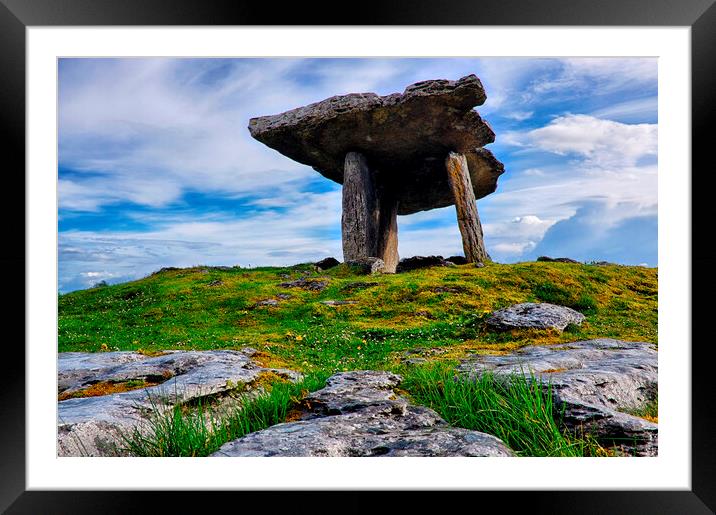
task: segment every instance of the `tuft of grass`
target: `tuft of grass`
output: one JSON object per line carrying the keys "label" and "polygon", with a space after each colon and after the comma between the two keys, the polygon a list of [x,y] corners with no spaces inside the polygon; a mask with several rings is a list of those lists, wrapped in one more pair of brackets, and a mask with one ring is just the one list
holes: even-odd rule
{"label": "tuft of grass", "polygon": [[637,408],[627,410],[623,410],[624,412],[647,420],[654,423],[658,423],[658,397],[656,393],[654,398],[650,400],[642,406]]}
{"label": "tuft of grass", "polygon": [[228,409],[220,409],[207,402],[196,401],[192,407],[177,405],[167,412],[163,411],[156,400],[151,401],[152,412],[150,416],[148,430],[144,431],[135,428],[130,432],[121,435],[120,452],[134,456],[155,457],[197,457],[208,456],[217,450],[225,443],[251,433],[285,421],[288,415],[308,392],[322,388],[329,374],[325,373],[316,373],[304,377],[301,382],[293,383],[279,381],[264,387],[264,393],[258,395],[242,394],[237,405]]}
{"label": "tuft of grass", "polygon": [[551,388],[546,387],[536,378],[527,379],[524,375],[515,375],[508,378],[498,378],[491,374],[485,374],[478,378],[456,377],[454,370],[444,365],[432,364],[408,371],[402,386],[415,400],[434,409],[452,425],[487,433],[498,437],[520,456],[556,457],[603,456],[605,452],[589,435],[579,438],[562,432],[560,428],[560,413],[554,413]]}
{"label": "tuft of grass", "polygon": [[597,302],[592,296],[583,291],[568,290],[558,286],[550,282],[545,282],[538,285],[533,289],[533,293],[536,298],[545,302],[572,308],[585,314],[594,314],[597,310]]}

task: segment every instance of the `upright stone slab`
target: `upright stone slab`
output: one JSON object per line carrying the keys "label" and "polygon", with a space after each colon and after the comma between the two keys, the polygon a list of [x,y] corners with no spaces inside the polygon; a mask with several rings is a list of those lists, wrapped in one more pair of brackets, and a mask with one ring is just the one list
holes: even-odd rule
{"label": "upright stone slab", "polygon": [[348,152],[345,159],[344,180],[342,195],[342,237],[344,261],[355,261],[371,257],[377,257],[385,263],[384,272],[395,273],[399,259],[398,254],[397,220],[398,204],[393,192],[384,185],[379,184],[365,157],[357,152]]}
{"label": "upright stone slab", "polygon": [[457,215],[458,226],[461,233],[464,252],[468,262],[484,263],[487,259],[487,254],[484,247],[483,234],[477,210],[476,201],[471,181],[466,157],[462,154],[450,152],[445,162],[447,171],[448,183],[453,194]]}
{"label": "upright stone slab", "polygon": [[397,223],[398,203],[393,193],[389,191],[382,191],[379,196],[378,203],[379,208],[377,230],[377,256],[384,261],[384,273],[395,273],[399,262],[398,245],[398,227]]}
{"label": "upright stone slab", "polygon": [[377,236],[378,204],[372,175],[364,156],[357,152],[348,152],[345,157],[344,180],[342,195],[342,237],[344,261],[350,261],[368,257],[377,257]]}

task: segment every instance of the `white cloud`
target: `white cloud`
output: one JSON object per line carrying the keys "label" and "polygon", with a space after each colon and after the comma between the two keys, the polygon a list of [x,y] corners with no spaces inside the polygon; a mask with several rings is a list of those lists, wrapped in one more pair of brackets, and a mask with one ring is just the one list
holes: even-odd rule
{"label": "white cloud", "polygon": [[602,202],[587,201],[578,206],[575,214],[553,225],[547,232],[537,246],[522,257],[527,259],[542,255],[569,257],[580,261],[603,260],[626,264],[651,263],[656,266],[658,257],[657,246],[658,239],[656,205],[645,207],[626,202],[613,204]]}
{"label": "white cloud", "polygon": [[529,225],[539,225],[545,223],[540,218],[534,215],[527,215],[525,216],[521,216],[515,217],[512,221],[513,223],[517,223]]}
{"label": "white cloud", "polygon": [[536,243],[541,240],[544,234],[555,221],[542,219],[534,214],[527,214],[506,219],[502,217],[489,218],[489,223],[483,223],[483,229],[486,247],[492,258],[497,261],[510,261],[535,247]]}
{"label": "white cloud", "polygon": [[526,242],[498,243],[493,246],[492,249],[493,258],[498,255],[508,257],[508,258],[521,255],[525,252],[535,247],[536,243],[532,241],[528,241]]}
{"label": "white cloud", "polygon": [[[508,221],[522,213],[534,214],[544,220],[559,220],[572,216],[576,210],[575,206],[589,200],[605,201],[610,205],[626,203],[643,207],[655,205],[657,197],[657,165],[611,169],[591,169],[588,173],[576,163],[569,175],[560,175],[556,172],[558,179],[538,182],[516,178],[507,187],[503,187],[493,194],[479,201],[480,211],[490,219]],[[549,178],[549,168],[545,171]]]}
{"label": "white cloud", "polygon": [[533,148],[561,155],[573,154],[587,159],[590,164],[601,166],[620,166],[625,167],[635,165],[639,159],[649,156],[657,156],[657,124],[626,124],[582,114],[559,116],[543,127],[527,131],[508,133],[504,138],[508,144]]}

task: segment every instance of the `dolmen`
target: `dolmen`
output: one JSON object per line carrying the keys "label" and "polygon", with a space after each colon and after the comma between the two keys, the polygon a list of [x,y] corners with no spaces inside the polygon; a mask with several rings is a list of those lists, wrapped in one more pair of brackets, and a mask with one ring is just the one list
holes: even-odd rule
{"label": "dolmen", "polygon": [[466,261],[480,263],[488,260],[475,200],[496,191],[498,177],[504,172],[504,165],[484,146],[495,141],[495,133],[473,108],[486,102],[486,94],[478,76],[469,75],[457,80],[427,80],[410,85],[403,92],[382,96],[372,93],[356,93],[331,97],[322,101],[275,115],[252,118],[248,127],[252,137],[296,161],[312,167],[323,176],[342,185],[342,240],[344,261],[355,261],[371,257],[384,261],[383,272],[394,273],[399,262],[397,216],[455,205]]}

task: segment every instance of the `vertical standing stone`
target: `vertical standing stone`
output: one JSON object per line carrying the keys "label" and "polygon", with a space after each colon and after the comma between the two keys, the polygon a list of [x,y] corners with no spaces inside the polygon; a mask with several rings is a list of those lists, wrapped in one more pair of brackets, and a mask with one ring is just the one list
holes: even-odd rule
{"label": "vertical standing stone", "polygon": [[469,173],[466,157],[462,154],[450,152],[446,160],[446,166],[449,185],[454,197],[458,224],[461,233],[465,256],[468,262],[487,262],[487,255],[484,247],[483,234],[477,210],[476,201]]}
{"label": "vertical standing stone", "polygon": [[345,261],[355,260],[368,257],[377,257],[377,241],[378,203],[373,178],[364,156],[357,152],[348,152],[345,157],[344,170],[344,179],[342,193],[342,233],[343,255]]}
{"label": "vertical standing stone", "polygon": [[389,273],[395,273],[399,262],[398,247],[398,231],[397,220],[398,204],[394,195],[386,191],[381,191],[378,202],[379,213],[378,213],[377,236],[377,257],[381,258],[385,263],[384,272]]}

